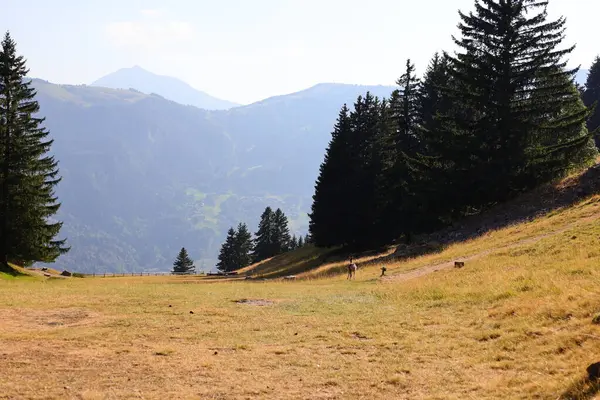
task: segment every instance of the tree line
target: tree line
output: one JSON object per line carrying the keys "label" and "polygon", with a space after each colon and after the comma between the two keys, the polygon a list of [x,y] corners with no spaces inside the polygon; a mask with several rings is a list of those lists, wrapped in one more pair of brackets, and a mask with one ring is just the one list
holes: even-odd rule
{"label": "tree line", "polygon": [[[221,247],[218,257],[217,269],[222,272],[230,272],[284,253],[301,248],[310,243],[310,235],[303,236],[291,235],[288,224],[288,219],[284,212],[279,208],[273,211],[271,207],[266,207],[260,218],[258,229],[254,236],[250,232],[246,223],[239,223],[236,228],[232,227],[228,230],[226,238]],[[173,265],[173,273],[180,274],[195,274],[195,269],[186,249],[182,247]]]}
{"label": "tree line", "polygon": [[236,270],[281,254],[303,247],[310,242],[309,235],[297,237],[290,234],[287,215],[279,208],[273,211],[271,207],[266,207],[260,218],[258,229],[253,238],[245,223],[240,223],[236,229],[230,227],[225,241],[220,250],[217,267],[220,271],[225,272]]}
{"label": "tree line", "polygon": [[322,247],[342,246],[355,251],[389,243],[399,238],[410,242],[413,235],[432,231],[466,216],[476,213],[593,162],[598,154],[593,138],[599,124],[599,112],[593,113],[593,104],[600,99],[600,62],[596,60],[582,94],[575,86],[574,77],[578,69],[568,69],[564,60],[574,47],[561,47],[564,38],[565,18],[547,21],[547,1],[531,0],[509,1],[477,0],[475,11],[467,14],[460,12],[459,36],[453,38],[458,50],[452,54],[444,52],[434,54],[422,78],[416,77],[414,64],[409,59],[397,83],[398,87],[388,99],[379,99],[367,93],[356,100],[351,111],[346,104],[341,108],[315,185],[309,231],[315,245]]}
{"label": "tree line", "polygon": [[[587,121],[587,127],[589,132],[594,132],[600,129],[600,56],[597,56],[589,69],[589,73],[584,87],[580,88],[582,99],[585,105],[593,111],[593,113]],[[600,135],[596,135],[596,144],[600,149]]]}
{"label": "tree line", "polygon": [[16,43],[7,31],[0,45],[0,267],[7,267],[9,262],[25,266],[38,262],[54,262],[60,255],[70,251],[65,239],[56,239],[63,224],[53,218],[61,206],[53,190],[61,180],[59,175],[58,162],[49,153],[53,143],[48,131],[43,126],[44,119],[37,116],[40,104],[35,100],[36,93],[27,77],[28,71],[25,58],[17,53]]}

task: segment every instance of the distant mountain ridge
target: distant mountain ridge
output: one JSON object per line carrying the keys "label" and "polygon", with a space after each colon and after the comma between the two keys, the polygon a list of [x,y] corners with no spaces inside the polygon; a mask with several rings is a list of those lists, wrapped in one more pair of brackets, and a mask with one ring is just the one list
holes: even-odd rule
{"label": "distant mountain ridge", "polygon": [[225,110],[239,106],[239,104],[214,97],[193,87],[177,78],[155,74],[138,66],[130,68],[123,68],[117,71],[107,75],[93,82],[90,86],[118,89],[134,89],[147,94],[155,93],[167,99],[185,105],[191,105],[202,109],[211,110]]}

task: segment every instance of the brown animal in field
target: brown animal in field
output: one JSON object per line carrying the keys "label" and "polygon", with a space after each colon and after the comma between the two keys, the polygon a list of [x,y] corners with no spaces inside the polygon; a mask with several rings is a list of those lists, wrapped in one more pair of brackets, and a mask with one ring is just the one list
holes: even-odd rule
{"label": "brown animal in field", "polygon": [[348,275],[347,279],[350,280],[354,277],[355,279],[355,275],[358,268],[356,264],[353,262],[353,258],[350,259],[350,263],[348,266]]}

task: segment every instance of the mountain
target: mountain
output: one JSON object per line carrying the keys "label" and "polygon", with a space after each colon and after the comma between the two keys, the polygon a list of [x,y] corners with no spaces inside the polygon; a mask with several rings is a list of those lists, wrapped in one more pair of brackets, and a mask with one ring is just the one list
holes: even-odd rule
{"label": "mountain", "polygon": [[585,85],[589,71],[586,69],[580,69],[576,75],[575,78],[576,83],[583,86]]}
{"label": "mountain", "polygon": [[168,270],[182,245],[187,248],[199,269],[209,270],[214,266],[219,248],[230,226],[246,221],[255,232],[260,214],[266,206],[281,207],[289,217],[292,232],[306,234],[314,185],[337,114],[343,103],[352,104],[358,95],[369,91],[380,97],[389,96],[394,87],[321,84],[300,92],[268,99],[254,104],[225,111],[208,111],[137,91],[87,86],[57,85],[41,80],[33,80],[42,115],[55,141],[52,150],[59,161],[63,180],[56,191],[63,205],[57,217],[65,223],[61,235],[68,238],[72,251],[58,259],[57,267],[83,272],[107,272]]}
{"label": "mountain", "polygon": [[208,110],[224,110],[239,106],[239,104],[219,99],[201,91],[195,89],[186,83],[176,78],[154,74],[138,66],[130,68],[124,68],[103,77],[92,83],[91,86],[119,89],[128,89],[132,88],[147,94],[155,93],[175,102],[185,105],[189,105]]}

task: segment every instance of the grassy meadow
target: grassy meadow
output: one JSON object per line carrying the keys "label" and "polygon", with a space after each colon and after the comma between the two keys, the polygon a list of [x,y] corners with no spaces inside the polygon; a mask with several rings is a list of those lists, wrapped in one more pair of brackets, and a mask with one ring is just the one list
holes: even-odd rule
{"label": "grassy meadow", "polygon": [[[403,261],[389,261],[384,254],[361,259],[356,281],[346,281],[341,261],[300,273],[297,281],[217,281],[202,277],[139,277],[49,279],[0,275],[0,399],[167,399],[519,399],[595,399],[599,386],[586,381],[586,366],[600,360],[600,326],[592,323],[600,308],[600,196],[594,196],[572,207],[555,211],[533,221],[490,232],[477,239],[451,246],[438,253]],[[416,275],[402,275],[474,254],[462,269],[447,268]],[[303,258],[309,264],[317,251],[305,249],[285,261],[300,271]],[[388,267],[387,278],[379,279],[382,262]]]}

